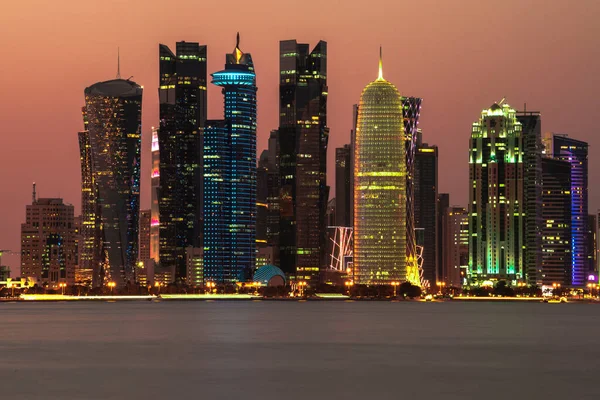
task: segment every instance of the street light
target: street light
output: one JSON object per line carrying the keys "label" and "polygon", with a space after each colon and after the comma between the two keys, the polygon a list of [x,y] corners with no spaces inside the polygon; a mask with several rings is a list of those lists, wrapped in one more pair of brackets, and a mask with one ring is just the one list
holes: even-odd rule
{"label": "street light", "polygon": [[344,284],[345,285],[347,289],[348,295],[350,295],[350,291],[352,286],[354,285],[353,281],[349,280],[351,281],[345,281]]}
{"label": "street light", "polygon": [[113,281],[109,281],[111,282],[108,282],[108,286],[110,287],[111,291],[111,295],[113,294],[113,290],[116,285],[117,284]]}
{"label": "street light", "polygon": [[211,293],[212,291],[216,286],[215,282],[207,282],[206,285],[207,286],[209,290],[208,289],[208,293]]}
{"label": "street light", "polygon": [[304,292],[306,285],[307,287],[307,282],[305,281],[301,281],[297,283],[300,289],[300,296],[303,297],[304,297]]}
{"label": "street light", "polygon": [[393,294],[394,298],[397,297],[397,288],[400,284],[400,282],[396,281],[394,281],[390,283],[393,287]]}
{"label": "street light", "polygon": [[444,282],[437,282],[436,285],[438,286],[438,290],[440,294],[444,294],[442,292],[442,287],[445,287],[446,285],[446,283]]}
{"label": "street light", "polygon": [[66,284],[65,282],[61,282],[60,284],[59,282],[59,287],[61,288],[61,292],[64,297],[65,292]]}

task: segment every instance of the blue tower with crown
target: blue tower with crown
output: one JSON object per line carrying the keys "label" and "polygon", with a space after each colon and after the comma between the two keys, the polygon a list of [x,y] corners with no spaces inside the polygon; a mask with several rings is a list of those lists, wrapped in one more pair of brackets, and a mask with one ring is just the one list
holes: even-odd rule
{"label": "blue tower with crown", "polygon": [[226,55],[225,69],[212,74],[212,83],[221,87],[224,98],[224,120],[207,120],[204,131],[204,189],[203,202],[204,280],[220,284],[233,283],[243,280],[250,275],[255,265],[256,202],[256,124],[257,118],[256,77],[251,55],[240,50],[238,33],[236,46],[232,53]]}

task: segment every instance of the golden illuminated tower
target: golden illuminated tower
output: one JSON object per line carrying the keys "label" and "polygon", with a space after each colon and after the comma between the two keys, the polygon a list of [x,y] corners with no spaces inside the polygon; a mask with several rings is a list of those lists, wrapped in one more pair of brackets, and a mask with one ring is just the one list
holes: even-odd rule
{"label": "golden illuminated tower", "polygon": [[365,87],[362,93],[358,111],[358,117],[355,141],[354,180],[354,244],[353,273],[356,284],[388,284],[394,281],[410,281],[418,285],[418,274],[406,256],[406,181],[405,138],[401,97],[396,87],[383,78],[381,57],[380,56],[379,77]]}

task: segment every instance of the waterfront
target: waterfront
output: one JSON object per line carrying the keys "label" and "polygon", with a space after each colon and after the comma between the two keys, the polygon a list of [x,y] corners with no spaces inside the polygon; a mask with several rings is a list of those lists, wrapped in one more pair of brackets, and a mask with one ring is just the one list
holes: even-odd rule
{"label": "waterfront", "polygon": [[598,308],[588,304],[495,303],[349,302],[144,302],[0,303],[0,376],[3,398],[20,399],[139,399],[145,398],[274,399],[385,399],[389,398],[458,399],[592,398],[596,391],[597,372],[600,365]]}

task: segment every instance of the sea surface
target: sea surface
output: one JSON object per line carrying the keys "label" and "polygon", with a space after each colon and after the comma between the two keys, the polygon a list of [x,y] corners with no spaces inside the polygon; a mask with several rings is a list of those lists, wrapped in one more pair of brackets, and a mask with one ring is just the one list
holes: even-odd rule
{"label": "sea surface", "polygon": [[600,305],[586,304],[494,303],[339,302],[216,301],[212,302],[178,302],[0,303],[0,399],[286,399],[319,399],[336,400],[365,399],[597,399],[600,391]]}

